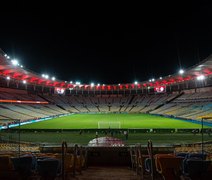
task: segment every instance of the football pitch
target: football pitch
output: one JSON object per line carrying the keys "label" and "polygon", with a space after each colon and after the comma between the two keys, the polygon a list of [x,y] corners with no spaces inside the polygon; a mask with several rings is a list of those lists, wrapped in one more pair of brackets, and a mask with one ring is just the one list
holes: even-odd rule
{"label": "football pitch", "polygon": [[[145,129],[162,128],[164,129],[169,128],[184,129],[188,129],[201,128],[201,124],[198,124],[182,120],[158,116],[147,114],[71,114],[73,115],[64,116],[42,121],[21,126],[22,129],[102,129],[106,128],[123,129]],[[207,125],[203,127],[208,128]]]}

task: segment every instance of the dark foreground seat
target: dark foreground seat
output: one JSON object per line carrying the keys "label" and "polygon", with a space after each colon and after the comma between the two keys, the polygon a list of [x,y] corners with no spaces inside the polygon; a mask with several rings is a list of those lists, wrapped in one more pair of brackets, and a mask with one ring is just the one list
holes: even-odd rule
{"label": "dark foreground seat", "polygon": [[59,175],[58,173],[60,162],[59,160],[52,158],[48,158],[46,159],[38,160],[37,163],[37,170],[39,175],[44,179],[49,179],[47,180],[53,179]]}

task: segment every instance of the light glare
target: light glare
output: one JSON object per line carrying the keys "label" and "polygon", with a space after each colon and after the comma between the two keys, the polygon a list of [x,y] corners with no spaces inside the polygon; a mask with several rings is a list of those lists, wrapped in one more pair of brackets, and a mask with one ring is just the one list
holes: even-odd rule
{"label": "light glare", "polygon": [[14,66],[16,66],[18,65],[18,61],[16,59],[14,59],[12,60],[11,61]]}
{"label": "light glare", "polygon": [[181,68],[179,71],[179,74],[183,74],[184,72],[183,68],[182,70]]}
{"label": "light glare", "polygon": [[203,75],[199,75],[198,77],[197,75],[197,80],[204,80],[205,78],[205,76]]}

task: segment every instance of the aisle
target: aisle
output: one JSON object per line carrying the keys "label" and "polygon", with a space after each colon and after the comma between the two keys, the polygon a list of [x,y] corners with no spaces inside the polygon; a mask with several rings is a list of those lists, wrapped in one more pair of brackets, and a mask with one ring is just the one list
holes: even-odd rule
{"label": "aisle", "polygon": [[83,180],[138,180],[139,178],[136,174],[136,173],[132,171],[129,167],[90,167],[86,170],[82,172],[84,173],[81,175],[77,175],[76,179]]}

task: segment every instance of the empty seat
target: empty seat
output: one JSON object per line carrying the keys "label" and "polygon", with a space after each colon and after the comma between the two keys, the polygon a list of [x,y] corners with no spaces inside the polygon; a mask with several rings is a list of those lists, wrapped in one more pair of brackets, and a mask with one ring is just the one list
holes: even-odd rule
{"label": "empty seat", "polygon": [[14,169],[19,172],[19,173],[23,179],[24,179],[29,176],[31,175],[31,171],[33,166],[32,160],[32,156],[24,156],[19,158],[15,157],[11,158],[11,159],[13,163]]}
{"label": "empty seat", "polygon": [[184,175],[188,176],[192,179],[201,179],[202,175],[207,172],[208,168],[211,163],[211,161],[206,161],[199,159],[186,159],[184,163]]}
{"label": "empty seat", "polygon": [[39,175],[45,179],[53,179],[57,176],[59,172],[58,173],[60,163],[59,160],[52,158],[45,158],[47,159],[38,160],[37,163],[37,170]]}

